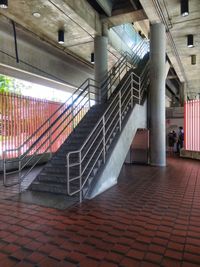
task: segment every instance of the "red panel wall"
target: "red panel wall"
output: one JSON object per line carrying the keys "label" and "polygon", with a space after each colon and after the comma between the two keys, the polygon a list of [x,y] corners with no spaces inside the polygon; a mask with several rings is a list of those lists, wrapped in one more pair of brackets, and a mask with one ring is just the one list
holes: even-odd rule
{"label": "red panel wall", "polygon": [[[25,96],[18,95],[11,93],[0,93],[0,159],[3,158],[3,151],[8,150],[14,150],[7,152],[6,157],[9,158],[14,158],[19,156],[19,153],[16,149],[35,132],[59,107],[63,103],[54,102],[43,99],[39,99]],[[66,119],[63,124],[59,126],[59,130],[62,133],[56,141],[57,132],[57,128],[60,121],[53,127],[52,132],[52,140],[56,140],[51,148],[51,152],[55,152],[62,144],[73,129],[73,124],[70,122],[71,118],[66,112]],[[30,140],[24,147],[20,148],[20,152],[24,153],[38,138],[47,128],[50,124],[45,124],[45,126],[32,138]],[[41,146],[38,151],[37,150],[37,154],[43,153],[48,151],[49,141],[42,146],[39,142],[34,149],[30,151],[30,155],[34,153],[37,148]],[[77,124],[88,110],[82,109],[75,118],[74,123]],[[59,110],[51,119],[50,123],[56,119],[63,111],[68,105],[66,104],[63,109]],[[75,109],[81,109],[78,105]],[[65,125],[70,124],[67,126]]]}
{"label": "red panel wall", "polygon": [[192,101],[187,101],[185,102],[184,111],[185,115],[184,117],[185,123],[184,127],[185,133],[185,149],[188,150],[196,151],[200,151],[200,100],[190,100]]}

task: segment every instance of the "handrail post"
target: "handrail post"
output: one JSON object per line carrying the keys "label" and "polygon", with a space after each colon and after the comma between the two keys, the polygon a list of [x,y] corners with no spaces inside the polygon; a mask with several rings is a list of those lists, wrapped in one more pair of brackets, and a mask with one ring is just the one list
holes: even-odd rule
{"label": "handrail post", "polygon": [[48,120],[49,128],[49,141],[50,153],[50,157],[52,157],[52,130],[50,126],[50,119]]}
{"label": "handrail post", "polygon": [[69,155],[67,155],[66,158],[66,169],[67,183],[67,192],[70,196],[70,188],[69,183],[70,185],[69,171]]}
{"label": "handrail post", "polygon": [[91,102],[90,104],[91,99],[90,94],[90,84],[88,88],[88,92],[89,106],[89,110],[91,107]]}
{"label": "handrail post", "polygon": [[19,187],[19,191],[21,194],[21,160],[19,157],[19,170],[18,175]]}
{"label": "handrail post", "polygon": [[131,72],[131,108],[133,108],[133,75]]}
{"label": "handrail post", "polygon": [[72,125],[73,123],[72,127],[73,125],[73,131],[75,127],[74,116],[74,97],[72,94]]}
{"label": "handrail post", "polygon": [[80,185],[79,200],[81,204],[83,199],[82,184],[82,165],[81,167],[82,162],[81,155],[81,151],[79,151],[79,172],[80,180],[79,187]]}
{"label": "handrail post", "polygon": [[105,116],[103,116],[103,121],[102,119],[103,127],[103,163],[105,163],[106,148],[105,132]]}
{"label": "handrail post", "polygon": [[121,115],[121,89],[119,92],[119,128],[121,133],[121,122],[122,124],[121,118],[122,120]]}
{"label": "handrail post", "polygon": [[126,73],[128,70],[128,63],[127,65],[128,61],[128,58],[127,60],[128,56],[127,54],[125,58],[126,62],[125,65],[126,63]]}
{"label": "handrail post", "polygon": [[141,103],[141,78],[139,76],[139,106]]}
{"label": "handrail post", "polygon": [[121,65],[118,72],[118,76],[119,82],[120,84],[120,73]]}
{"label": "handrail post", "polygon": [[3,168],[4,174],[3,175],[4,185],[6,185],[6,155],[5,157],[6,152],[4,150],[3,155]]}

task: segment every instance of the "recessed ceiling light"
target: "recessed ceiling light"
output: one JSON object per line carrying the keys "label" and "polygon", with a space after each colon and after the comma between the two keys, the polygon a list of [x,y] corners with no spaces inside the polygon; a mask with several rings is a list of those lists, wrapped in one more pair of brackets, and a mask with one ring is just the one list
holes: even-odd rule
{"label": "recessed ceiling light", "polygon": [[181,0],[181,15],[184,17],[189,15],[189,4],[188,0]]}
{"label": "recessed ceiling light", "polygon": [[192,34],[188,34],[190,35],[187,35],[187,46],[190,48],[194,47],[193,35]]}
{"label": "recessed ceiling light", "polygon": [[32,15],[37,18],[40,18],[41,16],[42,15],[38,12],[33,12]]}
{"label": "recessed ceiling light", "polygon": [[65,30],[61,29],[59,30],[58,31],[58,43],[60,44],[64,44],[64,31]]}
{"label": "recessed ceiling light", "polygon": [[191,63],[192,65],[196,65],[196,55],[191,55]]}
{"label": "recessed ceiling light", "polygon": [[92,63],[96,62],[94,60],[94,53],[91,53],[91,63]]}
{"label": "recessed ceiling light", "polygon": [[0,0],[0,8],[6,9],[7,7],[8,9],[8,0]]}

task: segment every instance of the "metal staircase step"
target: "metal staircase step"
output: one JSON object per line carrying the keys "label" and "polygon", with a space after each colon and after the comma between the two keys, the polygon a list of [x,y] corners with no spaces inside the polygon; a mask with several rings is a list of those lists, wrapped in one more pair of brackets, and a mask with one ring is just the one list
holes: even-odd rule
{"label": "metal staircase step", "polygon": [[66,186],[63,186],[63,184],[54,183],[50,183],[38,182],[37,181],[31,184],[31,190],[33,191],[48,192],[58,194],[62,194],[66,195],[67,193],[67,183]]}
{"label": "metal staircase step", "polygon": [[38,176],[37,181],[44,182],[55,183],[59,183],[59,184],[61,183],[66,184],[67,182],[66,173],[63,177],[55,175],[51,176],[50,175],[40,174],[42,175]]}

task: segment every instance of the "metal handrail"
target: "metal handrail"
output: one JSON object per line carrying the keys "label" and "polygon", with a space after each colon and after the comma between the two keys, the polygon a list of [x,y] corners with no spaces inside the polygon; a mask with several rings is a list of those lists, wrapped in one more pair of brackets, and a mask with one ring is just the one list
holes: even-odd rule
{"label": "metal handrail", "polygon": [[[90,100],[91,87],[97,88],[93,79],[87,79],[87,81],[83,83],[79,89],[79,95],[77,96],[75,94],[78,90],[58,109],[50,116],[48,120],[43,123],[43,124],[32,136],[36,135],[38,131],[40,131],[48,122],[48,126],[39,137],[36,141],[34,141],[24,153],[20,155],[20,151],[24,144],[17,148],[18,154],[18,158],[16,158],[15,162],[18,162],[18,169],[15,171],[6,172],[6,165],[14,161],[6,158],[6,153],[11,150],[6,150],[3,152],[4,158],[4,177],[3,182],[5,186],[10,186],[20,184],[27,174],[28,175],[33,168],[43,157],[45,152],[47,152],[70,123],[75,120],[76,116],[83,108],[83,107],[87,105],[89,111],[90,105]],[[73,114],[72,118],[63,129],[49,145],[43,150],[43,154],[38,157],[38,158],[28,171],[23,175],[21,175],[21,171],[33,160],[35,159],[35,156],[38,156],[37,152],[39,152],[43,146],[45,146],[49,140],[49,136],[56,132],[61,125],[62,125],[65,120],[69,118],[77,107],[79,105],[85,100],[83,99],[88,99],[82,106],[75,115]],[[63,112],[56,117],[51,124],[50,121],[61,108],[63,108],[69,100],[74,98],[75,95],[76,97],[70,105],[65,108]],[[13,183],[7,183],[7,176],[15,173],[19,173],[18,181]],[[26,161],[23,166],[23,162],[28,156],[28,154],[35,148],[34,152]],[[61,118],[62,122],[51,132],[52,129]],[[89,84],[92,80],[95,84]],[[30,138],[25,142],[28,142],[32,139]],[[41,144],[39,142],[45,137]],[[83,88],[84,84],[87,87]],[[82,89],[80,93],[80,88]],[[62,116],[64,118],[62,121]],[[40,145],[37,147],[38,143]],[[67,117],[64,115],[67,114]]]}
{"label": "metal handrail", "polygon": [[[91,88],[100,89],[97,83],[94,79],[87,79],[67,100],[67,101],[60,106],[30,137],[22,144],[17,148],[12,150],[18,152],[18,158],[14,161],[18,161],[18,170],[10,172],[7,172],[6,165],[12,161],[6,158],[6,154],[11,151],[9,148],[3,152],[4,158],[4,186],[10,186],[16,184],[20,184],[25,177],[42,158],[43,158],[44,154],[37,156],[39,152],[46,144],[46,148],[42,152],[45,153],[51,151],[51,147],[70,123],[74,122],[75,118],[80,111],[85,106],[89,103],[89,109],[91,105],[90,104],[91,97],[90,94],[96,94],[90,90]],[[126,56],[119,59],[108,73],[108,77],[104,80],[104,85],[107,90],[107,95],[109,91],[110,92],[113,85],[117,81],[119,76],[119,83],[125,74],[124,72],[136,66],[136,64],[137,54],[143,49],[144,45],[142,42],[137,48],[134,55],[126,54]],[[18,173],[18,182],[9,184],[7,182],[7,175],[14,173]],[[64,121],[68,119],[71,115],[72,118],[61,132],[52,140],[51,136],[63,125]],[[28,144],[41,130],[42,133],[28,148],[24,153],[22,150],[26,144]],[[33,159],[35,162],[31,167],[25,174],[21,175],[21,171],[30,164]],[[73,114],[76,107],[88,97],[88,101],[85,102],[79,110],[77,114]],[[34,150],[34,153],[30,156],[29,153]],[[54,120],[54,115],[58,114],[56,118]],[[56,125],[61,119],[61,122],[56,126]],[[52,130],[55,125],[56,129]],[[113,76],[113,68],[115,72]],[[65,105],[70,102],[68,106]],[[37,160],[34,159],[38,156]],[[25,164],[22,163],[26,160]],[[103,88],[101,84],[101,90]],[[133,64],[131,64],[131,59]],[[61,114],[58,113],[61,111]],[[67,114],[67,117],[64,116]]]}
{"label": "metal handrail", "polygon": [[[103,98],[107,93],[107,98],[108,100],[111,94],[112,86],[115,82],[117,79],[117,77],[120,77],[119,81],[123,78],[126,72],[130,69],[137,66],[137,65],[142,57],[149,51],[149,42],[146,40],[142,40],[137,46],[135,50],[134,49],[132,54],[131,54],[127,52],[123,53],[122,57],[114,64],[112,68],[108,73],[108,77],[104,79],[104,81],[101,85],[101,91],[103,92],[105,91]],[[112,81],[117,72],[118,75],[115,80],[115,81],[111,83],[111,82]],[[122,77],[121,75],[126,68],[126,71]],[[109,83],[110,85],[108,89],[108,87]],[[120,69],[123,68],[123,70]],[[141,58],[140,57],[141,54]]]}
{"label": "metal handrail", "polygon": [[[145,69],[139,77],[133,70],[132,70],[124,82],[118,93],[112,99],[104,113],[98,121],[93,129],[83,144],[80,149],[68,152],[66,156],[67,180],[67,193],[71,196],[75,194],[79,193],[80,202],[82,201],[83,195],[83,189],[88,180],[90,175],[94,168],[98,160],[102,155],[103,161],[105,162],[106,151],[106,147],[112,135],[118,127],[121,132],[121,124],[125,117],[123,118],[122,114],[125,114],[126,109],[133,107],[133,99],[137,99],[139,104],[143,95],[140,90],[144,90],[147,86],[148,79],[145,79],[144,76],[148,70],[148,64],[146,64]],[[78,160],[76,163],[79,168],[79,175],[75,177],[70,177],[70,168],[76,165],[70,163],[70,157],[74,154],[79,154]],[[84,166],[82,166],[83,161],[86,157],[97,140],[95,152],[93,150],[92,154]],[[74,180],[79,180],[79,189],[72,191],[70,187],[70,183],[76,181]],[[91,162],[92,166],[90,167],[89,174],[88,172],[84,178],[84,174]],[[105,141],[105,136],[110,130],[111,126],[113,126],[110,133],[107,138]],[[102,144],[102,147],[96,156],[95,153]],[[141,88],[141,81],[146,82],[143,88]],[[119,105],[118,111],[115,115],[115,108]],[[92,160],[95,154],[96,158],[93,164]],[[134,87],[134,83],[138,85],[138,88]],[[97,128],[98,130],[98,134],[96,134]],[[86,146],[88,150],[84,150]],[[137,94],[133,93],[137,91]],[[123,96],[125,98],[122,100]],[[108,117],[105,116],[108,114]]]}

